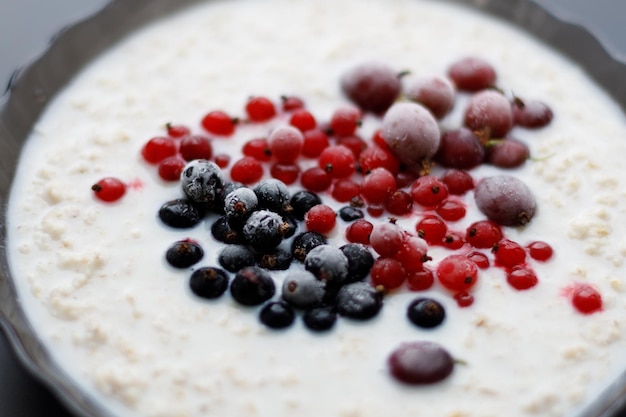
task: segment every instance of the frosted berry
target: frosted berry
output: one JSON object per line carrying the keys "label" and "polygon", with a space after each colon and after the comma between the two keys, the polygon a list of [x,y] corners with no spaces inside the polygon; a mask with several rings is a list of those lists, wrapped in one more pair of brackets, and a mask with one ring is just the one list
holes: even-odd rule
{"label": "frosted berry", "polygon": [[387,196],[384,203],[385,208],[389,213],[398,216],[402,216],[410,213],[413,205],[413,201],[410,195],[406,192],[402,190],[396,190]]}
{"label": "frosted berry", "polygon": [[233,190],[224,197],[224,213],[232,227],[242,227],[243,225],[251,214],[258,209],[259,203],[257,196],[251,189],[244,187]]}
{"label": "frosted berry", "polygon": [[366,201],[371,204],[383,204],[387,199],[397,188],[396,180],[393,174],[384,168],[376,168],[367,175],[364,178],[361,185],[361,194]]}
{"label": "frosted berry", "polygon": [[256,262],[257,266],[264,268],[271,271],[280,270],[287,270],[290,266],[292,262],[292,256],[290,252],[284,249],[279,246],[279,247],[265,253],[258,253],[256,257]]}
{"label": "frosted berry", "polygon": [[380,256],[387,257],[394,257],[400,250],[405,238],[405,232],[403,228],[391,221],[378,224],[375,225],[370,235],[370,243],[372,247]]}
{"label": "frosted berry", "polygon": [[217,203],[222,196],[225,180],[222,170],[213,162],[205,160],[194,160],[186,165],[181,176],[181,183],[183,191],[192,202],[211,204]]}
{"label": "frosted berry", "polygon": [[458,195],[463,195],[475,187],[474,181],[471,175],[467,171],[454,169],[451,169],[444,172],[444,173],[439,179],[447,186],[449,194]]}
{"label": "frosted berry", "polygon": [[297,128],[290,126],[282,126],[273,130],[268,139],[268,145],[273,158],[279,162],[284,163],[294,163],[302,151],[304,141],[304,137],[301,132]]}
{"label": "frosted berry", "polygon": [[375,287],[381,286],[388,290],[394,289],[400,287],[404,282],[406,278],[406,271],[400,262],[397,259],[380,257],[375,260],[370,272],[372,283]]}
{"label": "frosted berry", "polygon": [[292,242],[291,249],[293,257],[298,260],[302,262],[304,261],[308,253],[314,248],[320,245],[323,245],[328,243],[324,236],[316,232],[308,231],[309,232],[304,232],[297,235]]}
{"label": "frosted berry", "polygon": [[547,104],[537,100],[523,100],[516,98],[513,103],[513,112],[515,124],[527,128],[540,128],[549,124],[553,118],[553,113],[551,109]]}
{"label": "frosted berry", "polygon": [[327,245],[320,245],[312,249],[307,255],[304,261],[305,269],[315,275],[318,280],[334,285],[341,285],[347,280],[349,269],[349,263],[348,259],[340,249],[334,246],[325,244]]}
{"label": "frosted berry", "polygon": [[325,292],[325,283],[319,280],[309,271],[296,270],[290,272],[286,277],[282,285],[282,299],[297,308],[302,309],[307,309],[318,305],[322,302]]}
{"label": "frosted berry", "polygon": [[503,138],[511,129],[513,125],[513,118],[511,105],[507,98],[499,92],[494,90],[484,90],[472,96],[468,104],[465,114],[464,124],[470,129],[474,131],[479,131],[486,130],[491,138]]}
{"label": "frosted berry", "polygon": [[291,196],[289,191],[285,184],[281,181],[273,178],[265,179],[258,183],[253,189],[258,199],[258,203],[259,207],[276,212],[291,211],[290,200]]}
{"label": "frosted berry", "polygon": [[361,170],[365,175],[376,168],[384,168],[395,175],[399,172],[400,166],[398,159],[387,149],[382,148],[379,146],[369,146],[359,154],[359,165]]}
{"label": "frosted berry", "polygon": [[374,262],[374,258],[365,245],[356,243],[350,243],[339,247],[348,260],[348,271],[347,282],[355,282],[364,279],[369,273]]}
{"label": "frosted berry", "polygon": [[437,119],[441,119],[451,111],[453,107],[455,99],[455,89],[451,82],[446,78],[439,76],[429,76],[427,77],[413,77],[407,80],[404,87],[405,96],[410,100],[420,103],[429,109]]}
{"label": "frosted berry", "polygon": [[286,226],[282,217],[277,213],[267,210],[258,210],[251,214],[243,227],[243,234],[248,244],[257,251],[266,252],[271,250],[280,244],[283,238]]}
{"label": "frosted berry", "polygon": [[478,184],[475,190],[475,200],[478,207],[489,219],[501,225],[508,226],[523,226],[529,223],[535,215],[536,209],[536,202],[534,197],[527,185],[516,177],[504,175],[499,175],[482,179]]}
{"label": "frosted berry", "polygon": [[423,263],[430,259],[427,255],[428,247],[426,241],[418,236],[408,235],[402,241],[402,243],[399,249],[393,256],[400,262],[407,272],[411,272],[423,270]]}
{"label": "frosted berry", "polygon": [[468,91],[478,91],[493,86],[496,80],[496,72],[492,65],[480,58],[476,57],[467,57],[453,63],[449,69],[448,74],[458,89]]}
{"label": "frosted berry", "polygon": [[354,135],[361,122],[361,113],[358,109],[351,107],[341,107],[333,112],[330,122],[330,125],[332,132],[335,136],[342,137]]}
{"label": "frosted berry", "polygon": [[377,290],[367,283],[361,282],[354,282],[341,287],[337,295],[335,302],[337,312],[342,316],[353,319],[360,320],[367,320],[376,316],[380,311],[383,305],[382,296]]}
{"label": "frosted berry", "polygon": [[347,71],[341,78],[340,84],[342,89],[346,96],[362,109],[368,111],[379,114],[385,112],[395,101],[399,95],[401,90],[401,86],[399,78],[395,71],[384,63],[370,62],[361,64]]}
{"label": "frosted berry", "polygon": [[364,218],[364,212],[360,209],[351,206],[342,207],[339,211],[339,217],[343,220],[347,222],[352,222],[356,220]]}
{"label": "frosted berry", "polygon": [[460,169],[465,170],[471,169],[481,164],[485,157],[485,150],[478,136],[470,130],[462,127],[462,128],[451,130],[444,133],[441,137],[439,147],[435,156],[435,160],[445,167]]}
{"label": "frosted berry", "polygon": [[507,139],[493,141],[488,144],[486,158],[485,157],[486,162],[496,167],[508,169],[520,167],[522,165],[530,158],[530,152],[528,146],[518,140],[511,138],[505,138]]}

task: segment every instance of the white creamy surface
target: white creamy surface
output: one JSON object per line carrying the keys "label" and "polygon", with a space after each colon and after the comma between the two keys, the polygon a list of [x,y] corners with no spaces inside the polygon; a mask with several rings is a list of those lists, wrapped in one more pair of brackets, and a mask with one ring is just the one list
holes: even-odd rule
{"label": "white creamy surface", "polygon": [[[24,308],[41,338],[68,372],[121,416],[180,417],[296,416],[359,417],[401,416],[571,416],[626,366],[626,284],[623,271],[626,254],[626,186],[622,175],[626,143],[626,126],[622,112],[575,66],[514,29],[484,16],[438,2],[414,0],[221,0],[193,8],[141,30],[93,63],[56,98],[35,127],[22,158],[11,198],[8,228],[12,267]],[[387,297],[380,317],[362,324],[340,319],[332,332],[320,335],[306,331],[301,322],[283,332],[268,331],[258,323],[257,311],[237,307],[228,294],[213,303],[196,299],[187,288],[189,271],[174,271],[162,258],[167,247],[178,238],[192,237],[202,242],[207,254],[201,265],[216,264],[207,221],[192,230],[174,231],[161,226],[155,214],[162,203],[181,194],[177,184],[164,184],[140,156],[141,146],[151,137],[162,133],[165,122],[185,123],[200,132],[199,121],[209,110],[222,109],[240,115],[249,95],[300,95],[320,120],[345,101],[337,83],[343,71],[355,63],[375,58],[418,74],[444,74],[451,62],[467,55],[479,55],[496,65],[499,85],[524,97],[546,100],[556,112],[552,125],[536,132],[516,128],[512,134],[529,144],[534,159],[514,172],[528,184],[536,195],[540,212],[527,229],[505,231],[521,244],[544,239],[556,249],[554,261],[532,264],[541,281],[537,287],[520,293],[508,286],[500,269],[481,270],[473,307],[462,309],[439,287],[427,292],[446,304],[446,323],[434,331],[418,330],[404,318],[408,301],[418,295],[403,290]],[[409,340],[435,340],[461,361],[449,379],[431,387],[404,387],[387,375],[386,358],[397,345]],[[577,281],[596,285],[605,300],[604,311],[588,316],[576,313],[562,290]],[[105,175],[143,182],[144,187],[130,190],[121,202],[109,206],[95,201],[89,187]],[[241,144],[232,139],[214,139],[215,153],[234,152]],[[443,121],[443,127],[459,125],[459,112]],[[459,231],[478,218],[475,213],[454,226]],[[471,173],[478,178],[494,173],[482,166]],[[401,220],[412,229],[417,218]],[[446,252],[433,249],[435,261]]]}

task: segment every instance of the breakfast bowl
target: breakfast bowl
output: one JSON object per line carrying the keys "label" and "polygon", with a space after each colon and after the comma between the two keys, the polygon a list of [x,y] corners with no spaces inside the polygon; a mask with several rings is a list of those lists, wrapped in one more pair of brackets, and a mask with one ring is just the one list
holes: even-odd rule
{"label": "breakfast bowl", "polygon": [[[0,115],[2,203],[1,307],[4,329],[25,367],[48,385],[75,414],[87,416],[168,416],[307,415],[370,416],[391,413],[486,416],[504,413],[520,415],[614,416],[623,405],[625,387],[622,320],[624,283],[619,273],[626,251],[621,241],[624,186],[619,176],[626,97],[626,65],[610,55],[584,28],[562,21],[530,1],[395,1],[391,2],[321,1],[313,5],[282,0],[180,1],[113,1],[95,15],[60,32],[44,54],[12,78]],[[465,231],[489,214],[475,198],[479,189],[451,198],[468,213],[460,220],[414,197],[414,176],[403,187],[414,199],[412,210],[399,214],[375,204],[372,192],[352,208],[362,209],[371,224],[402,228],[415,239],[424,237],[419,221],[437,212],[463,240],[459,248],[428,242],[427,270],[432,265],[436,281],[425,289],[404,281],[397,286],[384,277],[366,278],[368,294],[385,306],[370,317],[354,317],[350,309],[338,304],[339,321],[326,333],[303,326],[299,309],[292,328],[277,330],[258,320],[260,307],[247,306],[233,288],[218,301],[199,297],[189,285],[189,275],[201,266],[218,265],[225,245],[211,232],[221,209],[207,205],[208,215],[192,227],[173,226],[157,215],[167,202],[189,196],[177,180],[163,178],[146,149],[152,137],[176,137],[175,127],[209,138],[213,154],[204,156],[224,171],[220,175],[254,188],[259,179],[247,176],[260,165],[266,178],[281,151],[274,146],[268,160],[232,171],[247,154],[242,145],[294,122],[286,98],[300,97],[320,124],[332,120],[335,109],[355,104],[340,79],[358,64],[376,59],[399,71],[450,76],[449,67],[467,56],[481,56],[496,68],[498,93],[513,103],[535,98],[549,103],[555,118],[545,127],[513,126],[512,134],[530,149],[530,157],[514,169],[487,162],[467,169],[477,185],[504,173],[525,180],[536,199],[537,210],[521,224],[500,224],[507,239],[525,247],[524,272],[537,273],[534,284],[512,284],[521,265],[507,265],[494,246],[474,247]],[[454,369],[443,381],[416,385],[395,373],[393,353],[414,342],[434,342],[450,351]],[[433,330],[417,329],[404,315],[408,305],[419,296],[438,300],[446,311],[445,323]],[[440,266],[454,256],[467,255],[475,249],[490,263],[467,283],[450,283]],[[309,218],[296,221],[297,233],[316,229],[335,248],[354,241],[345,233],[351,222],[342,218],[325,232]],[[165,260],[168,246],[177,243],[199,243],[205,253],[201,263],[179,267]],[[363,109],[358,132],[369,147],[385,145],[372,139],[386,126],[383,109]],[[468,122],[463,112],[475,91],[459,91],[453,110],[435,122],[443,133]],[[291,270],[316,270],[313,257],[295,261],[287,271],[272,271],[275,302]],[[235,133],[214,132],[206,119],[213,110],[223,110],[237,120]],[[275,102],[277,115],[258,121],[244,105],[257,96]],[[125,195],[108,202],[99,194],[108,178],[122,178]],[[352,201],[324,189],[316,189],[325,205],[337,212]],[[441,150],[433,167],[421,163],[415,177],[443,176]],[[581,311],[575,299],[586,291],[602,301],[600,306]],[[546,242],[555,252],[550,259],[532,256],[531,242]],[[318,156],[297,159],[300,172],[318,167]],[[405,161],[388,134],[381,135],[395,158]],[[396,258],[374,243],[368,253],[381,258]],[[377,168],[348,173],[365,182]],[[302,189],[303,176],[288,183],[291,195]],[[265,253],[264,242],[253,247],[254,254]],[[333,177],[333,189],[348,175]],[[485,138],[486,148],[502,137]]]}

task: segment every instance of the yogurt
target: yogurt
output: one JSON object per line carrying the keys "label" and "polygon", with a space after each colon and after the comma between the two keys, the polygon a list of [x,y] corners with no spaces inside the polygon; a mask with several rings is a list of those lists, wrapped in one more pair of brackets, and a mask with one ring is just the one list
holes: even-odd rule
{"label": "yogurt", "polygon": [[[117,416],[181,417],[294,416],[378,417],[382,415],[443,416],[566,416],[578,412],[620,374],[626,359],[626,341],[623,317],[626,286],[622,272],[626,251],[626,186],[623,179],[621,155],[626,154],[626,124],[619,108],[575,65],[509,25],[458,6],[425,0],[318,0],[311,2],[284,0],[220,0],[200,4],[143,28],[94,61],[57,96],[35,126],[22,154],[10,200],[7,229],[11,264],[21,302],[40,338],[64,370],[87,392]],[[219,245],[210,235],[207,221],[191,230],[173,230],[160,224],[155,214],[163,202],[180,196],[179,184],[163,182],[139,154],[147,138],[160,134],[167,122],[183,123],[200,132],[199,120],[210,110],[219,109],[238,115],[250,94],[277,98],[288,93],[300,96],[321,121],[347,101],[339,89],[339,76],[354,64],[374,58],[417,74],[444,74],[451,62],[468,55],[480,56],[496,65],[499,87],[548,102],[556,114],[551,126],[537,131],[515,129],[512,134],[529,145],[533,159],[512,172],[532,188],[540,211],[527,228],[505,230],[508,236],[523,244],[540,239],[553,245],[556,255],[550,262],[533,264],[541,283],[529,291],[517,291],[508,286],[500,268],[481,271],[474,305],[462,309],[439,287],[418,295],[402,289],[386,297],[381,315],[365,324],[343,319],[328,334],[313,334],[299,322],[284,333],[267,329],[258,323],[258,311],[237,306],[228,295],[212,302],[198,300],[188,289],[189,270],[173,270],[162,257],[171,242],[189,237],[202,243],[207,253],[201,264],[215,266]],[[402,341],[429,340],[444,345],[459,363],[446,381],[427,387],[404,387],[389,376],[385,359]],[[416,295],[435,296],[446,308],[447,320],[433,331],[418,330],[406,320],[406,306]],[[590,283],[603,294],[604,310],[589,316],[577,312],[564,292],[576,283]],[[90,187],[105,175],[122,178],[134,185],[119,203],[106,205],[93,198]],[[213,140],[215,151],[239,158],[242,137]],[[456,103],[456,111],[441,122],[442,130],[461,124],[463,101]],[[461,231],[480,216],[469,199],[469,215],[454,226]],[[494,168],[482,166],[471,172],[477,179],[494,174]],[[337,245],[345,241],[342,222],[330,236]],[[249,128],[245,135],[266,134],[272,123]],[[447,253],[438,248],[431,252],[434,264]],[[407,229],[414,228],[416,217],[400,220]],[[375,120],[369,118],[362,131],[371,133]]]}

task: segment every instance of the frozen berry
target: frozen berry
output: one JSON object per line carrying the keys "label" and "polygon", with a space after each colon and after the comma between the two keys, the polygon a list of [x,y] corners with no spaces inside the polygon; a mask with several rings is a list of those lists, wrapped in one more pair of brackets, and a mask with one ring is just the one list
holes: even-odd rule
{"label": "frozen berry", "polygon": [[364,212],[360,209],[351,206],[347,206],[341,208],[338,213],[339,213],[339,217],[343,220],[347,222],[352,222],[356,220],[364,218]]}
{"label": "frozen berry", "polygon": [[195,160],[188,163],[185,167],[181,176],[181,183],[183,191],[191,201],[198,203],[213,204],[217,203],[222,196],[225,180],[222,170],[213,162],[205,160]]}
{"label": "frozen berry", "polygon": [[300,130],[291,126],[282,126],[273,130],[268,139],[268,145],[274,159],[282,163],[293,163],[299,156],[303,148],[304,138]]}
{"label": "frozen berry", "polygon": [[337,312],[342,316],[358,320],[367,320],[376,316],[380,311],[383,305],[382,296],[376,289],[369,284],[364,282],[355,282],[343,286],[339,291],[335,300],[336,304]]}
{"label": "frozen berry", "polygon": [[253,253],[247,246],[241,245],[227,245],[219,252],[218,259],[219,264],[225,269],[230,272],[236,272],[245,267],[255,265],[255,258]]}
{"label": "frozen berry", "polygon": [[261,267],[270,270],[287,270],[291,264],[292,260],[292,256],[290,252],[278,247],[273,250],[266,253],[262,253],[258,254],[256,264]]}
{"label": "frozen berry", "polygon": [[211,232],[213,237],[217,240],[224,243],[228,244],[232,244],[243,243],[245,240],[243,234],[240,229],[235,229],[230,225],[226,216],[220,216],[211,226]]}
{"label": "frozen berry", "polygon": [[451,130],[444,133],[441,138],[439,147],[435,156],[435,160],[445,167],[467,170],[475,167],[481,164],[485,157],[485,150],[478,136],[470,130],[462,127],[462,128]]}
{"label": "frozen berry", "polygon": [[363,110],[379,114],[383,113],[393,104],[400,93],[401,89],[400,81],[396,72],[391,68],[385,64],[376,62],[367,62],[359,65],[351,69],[342,76],[341,81],[341,87],[344,93],[356,104]]}
{"label": "frozen berry", "polygon": [[287,187],[282,181],[272,178],[265,179],[258,183],[253,189],[258,199],[258,203],[259,207],[265,209],[276,212],[291,211],[290,200],[291,196]]}
{"label": "frozen berry", "polygon": [[513,125],[513,118],[511,105],[507,98],[499,92],[494,90],[485,90],[473,95],[470,99],[465,114],[464,124],[470,129],[474,131],[482,131],[486,130],[489,134],[488,137],[493,138],[503,138],[511,129]]}
{"label": "frozen berry", "polygon": [[297,308],[306,309],[319,305],[322,301],[325,292],[324,288],[325,286],[324,282],[320,281],[309,271],[295,270],[288,274],[282,284],[282,298],[287,302]]}
{"label": "frozen berry", "polygon": [[493,86],[496,80],[496,73],[492,65],[483,59],[476,57],[467,57],[453,63],[449,69],[448,74],[458,89],[468,91],[478,91]]}
{"label": "frozen berry", "polygon": [[529,223],[535,215],[536,209],[536,202],[532,193],[526,184],[516,177],[505,175],[499,175],[482,179],[478,184],[475,190],[475,200],[478,207],[489,219],[501,225],[508,226],[523,226]]}
{"label": "frozen berry", "polygon": [[317,232],[308,231],[297,235],[292,242],[291,248],[293,257],[299,261],[304,262],[307,255],[312,249],[320,245],[323,245],[328,243],[325,237]]}
{"label": "frozen berry", "polygon": [[348,148],[342,145],[332,145],[322,151],[318,159],[318,164],[320,168],[324,170],[333,178],[347,178],[355,172],[355,165],[356,159],[352,151]]}
{"label": "frozen berry", "polygon": [[358,219],[351,224],[350,224],[346,230],[346,239],[350,242],[355,243],[359,243],[369,245],[371,232],[372,232],[374,227],[372,223],[364,219]]}
{"label": "frozen berry", "polygon": [[348,261],[348,269],[347,282],[353,282],[360,281],[366,277],[369,274],[374,262],[374,257],[364,244],[350,243],[340,247],[340,249],[346,257]]}
{"label": "frozen berry", "polygon": [[243,225],[251,214],[258,209],[258,199],[255,193],[251,189],[244,187],[233,190],[224,199],[224,212],[230,224],[234,227],[242,227]]}
{"label": "frozen berry", "polygon": [[282,217],[277,213],[267,210],[259,210],[252,213],[246,222],[243,228],[243,234],[248,244],[257,251],[264,252],[270,251],[280,244],[284,236],[286,226]]}
{"label": "frozen berry", "polygon": [[319,196],[315,193],[305,190],[301,190],[296,192],[291,196],[290,203],[292,210],[291,214],[298,220],[304,220],[305,214],[313,207],[317,205],[323,203]]}
{"label": "frozen berry", "polygon": [[305,269],[314,274],[318,280],[334,285],[340,285],[344,283],[348,277],[349,267],[349,263],[348,259],[340,249],[334,246],[325,244],[327,245],[320,245],[310,250],[304,261]]}
{"label": "frozen berry", "polygon": [[430,110],[437,119],[441,119],[451,111],[455,100],[455,89],[451,82],[446,78],[439,76],[430,76],[426,77],[413,77],[407,80],[405,84],[405,96],[410,100],[420,103]]}

